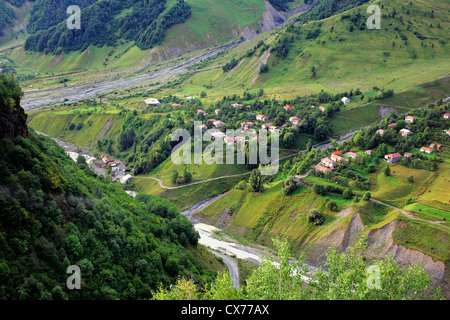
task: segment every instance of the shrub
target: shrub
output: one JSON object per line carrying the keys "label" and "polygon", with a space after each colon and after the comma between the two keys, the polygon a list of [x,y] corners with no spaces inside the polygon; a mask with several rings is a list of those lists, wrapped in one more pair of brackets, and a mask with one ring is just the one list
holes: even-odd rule
{"label": "shrub", "polygon": [[321,212],[316,209],[312,209],[308,214],[308,222],[314,225],[318,226],[323,224],[325,220],[325,218],[322,214]]}
{"label": "shrub", "polygon": [[371,199],[371,193],[369,192],[365,192],[363,196],[363,200],[368,201]]}
{"label": "shrub", "polygon": [[347,188],[343,191],[343,193],[342,194],[345,199],[351,199],[353,195],[353,193],[351,189]]}
{"label": "shrub", "polygon": [[328,210],[335,211],[335,212],[339,211],[338,208],[338,206],[336,202],[332,200],[328,202],[327,201],[326,207]]}

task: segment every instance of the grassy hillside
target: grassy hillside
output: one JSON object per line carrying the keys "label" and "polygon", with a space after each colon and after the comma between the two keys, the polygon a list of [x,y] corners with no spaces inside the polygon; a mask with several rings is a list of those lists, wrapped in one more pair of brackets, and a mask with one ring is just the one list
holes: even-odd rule
{"label": "grassy hillside", "polygon": [[[232,71],[225,74],[219,69],[198,72],[176,92],[182,94],[191,94],[202,87],[212,84],[212,88],[206,90],[208,96],[215,97],[230,93],[256,90],[262,87],[267,93],[284,97],[293,97],[319,91],[323,89],[335,93],[359,87],[367,92],[374,86],[393,89],[399,91],[416,84],[430,81],[448,75],[449,66],[448,34],[449,20],[446,14],[450,8],[449,3],[433,0],[414,2],[403,0],[377,1],[372,3],[381,6],[382,19],[380,30],[370,30],[364,25],[370,14],[366,14],[367,5],[362,6],[323,20],[300,25],[291,25],[276,33],[262,35],[251,42],[236,48],[218,61],[223,63],[244,56],[245,52],[261,39],[272,48],[260,56],[244,57]],[[262,63],[268,64],[269,72],[259,75],[259,68]],[[273,47],[285,47],[287,54],[280,55]],[[315,69],[315,77],[311,71],[313,65]]]}
{"label": "grassy hillside", "polygon": [[[85,50],[70,52],[64,52],[58,55],[24,51],[21,47],[10,52],[9,56],[22,65],[41,73],[66,73],[70,72],[97,69],[128,67],[135,65],[145,66],[149,63],[155,63],[175,57],[192,51],[217,45],[239,38],[242,32],[252,34],[250,28],[254,32],[261,30],[262,24],[262,15],[266,8],[263,0],[242,1],[238,0],[223,0],[219,1],[201,0],[192,0],[188,2],[191,7],[192,15],[182,24],[173,26],[167,30],[166,38],[161,45],[149,50],[141,50],[136,46],[134,41],[123,41],[114,46],[105,45],[100,47],[92,45]],[[131,10],[126,9],[114,18],[120,18]],[[176,1],[169,0],[166,6],[170,8]]]}

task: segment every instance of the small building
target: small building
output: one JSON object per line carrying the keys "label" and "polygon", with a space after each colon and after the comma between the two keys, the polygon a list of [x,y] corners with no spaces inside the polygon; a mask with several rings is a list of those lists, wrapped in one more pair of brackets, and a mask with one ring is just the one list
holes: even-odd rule
{"label": "small building", "polygon": [[450,117],[450,113],[447,113],[443,115],[444,120],[445,119],[449,119]]}
{"label": "small building", "polygon": [[261,121],[265,121],[269,119],[270,118],[262,114],[260,114],[256,116],[256,120]]}
{"label": "small building", "polygon": [[203,114],[201,115],[206,116],[209,114],[204,111],[205,110],[200,109],[196,112],[199,114]]}
{"label": "small building", "polygon": [[404,157],[405,157],[409,158],[413,156],[411,153],[406,152],[404,153]]}
{"label": "small building", "polygon": [[235,108],[241,107],[244,105],[240,104],[236,104],[238,103],[230,105]]}
{"label": "small building", "polygon": [[406,137],[411,135],[412,133],[410,130],[406,129],[402,129],[398,132],[403,136]]}
{"label": "small building", "polygon": [[391,154],[385,155],[385,158],[386,162],[391,163],[396,163],[401,161],[402,157],[399,153],[393,153]]}
{"label": "small building", "polygon": [[120,178],[119,182],[121,183],[119,184],[125,185],[130,183],[132,179],[132,176],[128,174],[129,175],[123,176],[125,177]]}
{"label": "small building", "polygon": [[426,152],[424,153],[430,154],[434,152],[434,150],[430,148],[424,147],[423,146],[420,150],[420,152]]}
{"label": "small building", "polygon": [[287,103],[284,107],[284,108],[286,111],[293,110],[293,108],[288,104]]}
{"label": "small building", "polygon": [[268,130],[273,124],[271,123],[266,123],[262,125],[262,129],[264,129]]}
{"label": "small building", "polygon": [[246,106],[247,109],[251,109],[251,106],[249,105]]}
{"label": "small building", "polygon": [[434,148],[436,145],[437,150],[441,150],[442,149],[442,145],[437,144],[433,143],[431,143],[430,146],[430,148]]}
{"label": "small building", "polygon": [[218,140],[223,139],[226,137],[226,134],[220,131],[215,131],[217,132],[212,132],[211,135],[214,139],[214,140]]}
{"label": "small building", "polygon": [[280,133],[281,131],[281,130],[277,128],[278,127],[272,125],[272,126],[269,127],[269,131],[272,133]]}
{"label": "small building", "polygon": [[224,143],[225,141],[226,145],[230,146],[234,146],[235,144],[235,139],[232,137],[225,136],[224,139]]}
{"label": "small building", "polygon": [[241,128],[247,128],[247,129],[253,126],[255,124],[252,122],[242,122],[241,124]]}
{"label": "small building", "polygon": [[345,154],[347,156],[353,159],[356,159],[362,157],[358,154],[353,152],[349,152]]}
{"label": "small building", "polygon": [[383,135],[385,131],[383,129],[379,129],[375,132],[381,136]]}
{"label": "small building", "polygon": [[345,104],[349,104],[350,103],[350,99],[346,97],[344,97],[340,100]]}
{"label": "small building", "polygon": [[213,123],[216,128],[220,128],[224,126],[225,124],[224,122],[220,121],[214,121]]}
{"label": "small building", "polygon": [[390,122],[389,127],[391,127],[391,128],[396,126],[396,123],[391,123]]}
{"label": "small building", "polygon": [[175,107],[173,108],[178,107],[183,107],[181,106],[183,105],[179,104],[174,103],[173,105],[172,103],[172,107]]}
{"label": "small building", "polygon": [[106,164],[110,164],[108,163],[112,161],[107,157],[103,155],[101,155],[102,161]]}
{"label": "small building", "polygon": [[329,168],[332,168],[337,167],[337,162],[332,160],[328,158],[324,158],[322,160],[321,158],[321,163],[324,167],[325,166]]}
{"label": "small building", "polygon": [[342,153],[342,150],[338,150],[340,151],[337,151],[331,154],[330,159],[333,161],[335,161],[339,163],[339,162],[346,161],[348,162],[348,159],[341,157]]}
{"label": "small building", "polygon": [[370,155],[372,155],[373,151],[371,150],[367,150],[366,149],[365,154]]}
{"label": "small building", "polygon": [[325,112],[325,107],[321,106],[320,106],[317,108],[323,112]]}
{"label": "small building", "polygon": [[220,109],[216,109],[215,111],[215,115],[218,115],[220,113]]}
{"label": "small building", "polygon": [[330,172],[332,172],[334,168],[331,168],[325,167],[321,165],[318,165],[313,168],[317,171],[320,171],[325,173]]}
{"label": "small building", "polygon": [[289,123],[290,121],[292,125],[297,125],[295,126],[299,125],[302,121],[303,120],[297,117],[290,117],[289,119]]}
{"label": "small building", "polygon": [[149,99],[144,100],[145,104],[148,106],[160,106],[160,102],[157,99],[151,98]]}
{"label": "small building", "polygon": [[186,102],[188,102],[195,99],[195,97],[190,97],[192,96],[186,98]]}
{"label": "small building", "polygon": [[311,109],[315,109],[315,106],[311,106]]}
{"label": "small building", "polygon": [[450,136],[450,130],[446,130],[445,133]]}
{"label": "small building", "polygon": [[203,134],[208,128],[207,125],[203,124],[199,126],[201,127],[200,128]]}
{"label": "small building", "polygon": [[412,116],[406,116],[405,118],[405,122],[409,123],[413,123],[418,119]]}

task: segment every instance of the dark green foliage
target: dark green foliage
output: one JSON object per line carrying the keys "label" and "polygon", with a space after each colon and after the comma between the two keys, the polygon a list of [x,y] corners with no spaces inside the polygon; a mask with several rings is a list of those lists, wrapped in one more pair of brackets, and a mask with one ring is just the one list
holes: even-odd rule
{"label": "dark green foliage", "polygon": [[307,219],[308,217],[308,222],[314,225],[318,226],[323,224],[325,220],[325,218],[321,212],[316,209],[312,209],[309,213],[308,211]]}
{"label": "dark green foliage", "polygon": [[286,11],[288,8],[287,4],[290,2],[294,1],[292,0],[269,0],[269,2],[275,9],[283,11]]}
{"label": "dark green foliage", "polygon": [[316,1],[312,7],[297,18],[297,21],[303,24],[315,20],[321,20],[329,17],[336,14],[346,11],[350,9],[361,5],[365,3],[369,2],[369,0],[349,0],[345,1],[337,0],[322,0],[320,1]]}
{"label": "dark green foliage", "polygon": [[297,184],[292,176],[291,176],[286,179],[284,187],[283,186],[282,191],[284,195],[288,195],[292,193],[297,188]]}
{"label": "dark green foliage", "polygon": [[249,180],[249,182],[250,190],[254,192],[262,192],[264,187],[263,188],[262,179],[259,169],[254,169],[251,173]]}
{"label": "dark green foliage", "polygon": [[[211,279],[213,275],[200,264],[186,248],[197,245],[198,235],[190,222],[180,214],[174,205],[156,196],[138,195],[136,200],[125,193],[118,184],[111,183],[92,172],[81,158],[74,163],[53,140],[31,132],[29,137],[18,136],[0,139],[0,299],[148,299],[159,284],[167,285],[174,282],[177,276],[188,274],[201,283]],[[68,265],[77,265],[81,268],[82,290],[68,290],[65,285],[68,276],[66,272]],[[8,118],[8,112],[2,109],[0,116]],[[0,91],[0,97],[4,99],[10,97]],[[3,78],[0,87],[5,84]]]}
{"label": "dark green foliage", "polygon": [[268,65],[263,63],[262,65],[261,63],[260,69],[260,73],[266,73],[270,70],[269,69]]}
{"label": "dark green foliage", "polygon": [[[141,0],[137,1],[107,0],[103,1],[91,0],[77,1],[80,3],[65,0],[61,5],[61,1],[51,0],[42,0],[33,9],[28,30],[31,34],[25,44],[25,49],[34,51],[58,53],[62,50],[67,52],[86,49],[90,45],[116,45],[120,39],[133,40],[139,48],[145,50],[161,44],[165,37],[167,29],[176,24],[184,22],[191,14],[190,6],[182,0],[178,0],[173,6],[167,9],[166,0]],[[66,12],[67,6],[77,4],[81,9],[81,30],[68,30],[66,23],[68,16]],[[123,11],[132,8],[132,10],[119,19],[115,17]]]}
{"label": "dark green foliage", "polygon": [[227,72],[234,68],[239,62],[240,61],[234,58],[228,63],[227,63],[222,67],[223,71],[223,72]]}

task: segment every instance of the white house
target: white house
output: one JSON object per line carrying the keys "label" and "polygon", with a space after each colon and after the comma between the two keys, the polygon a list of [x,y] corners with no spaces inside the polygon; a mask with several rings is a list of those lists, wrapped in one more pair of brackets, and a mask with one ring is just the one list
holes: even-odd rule
{"label": "white house", "polygon": [[406,129],[401,129],[400,132],[401,135],[404,136],[408,136],[412,134],[412,132],[410,130]]}
{"label": "white house", "polygon": [[148,99],[147,99],[144,101],[147,106],[160,106],[160,102],[156,99],[152,98]]}
{"label": "white house", "polygon": [[350,103],[350,99],[346,97],[344,97],[340,100],[345,104],[349,104]]}
{"label": "white house", "polygon": [[120,182],[120,184],[124,185],[130,183],[132,179],[132,176],[131,175],[127,175],[123,177],[119,180]]}

